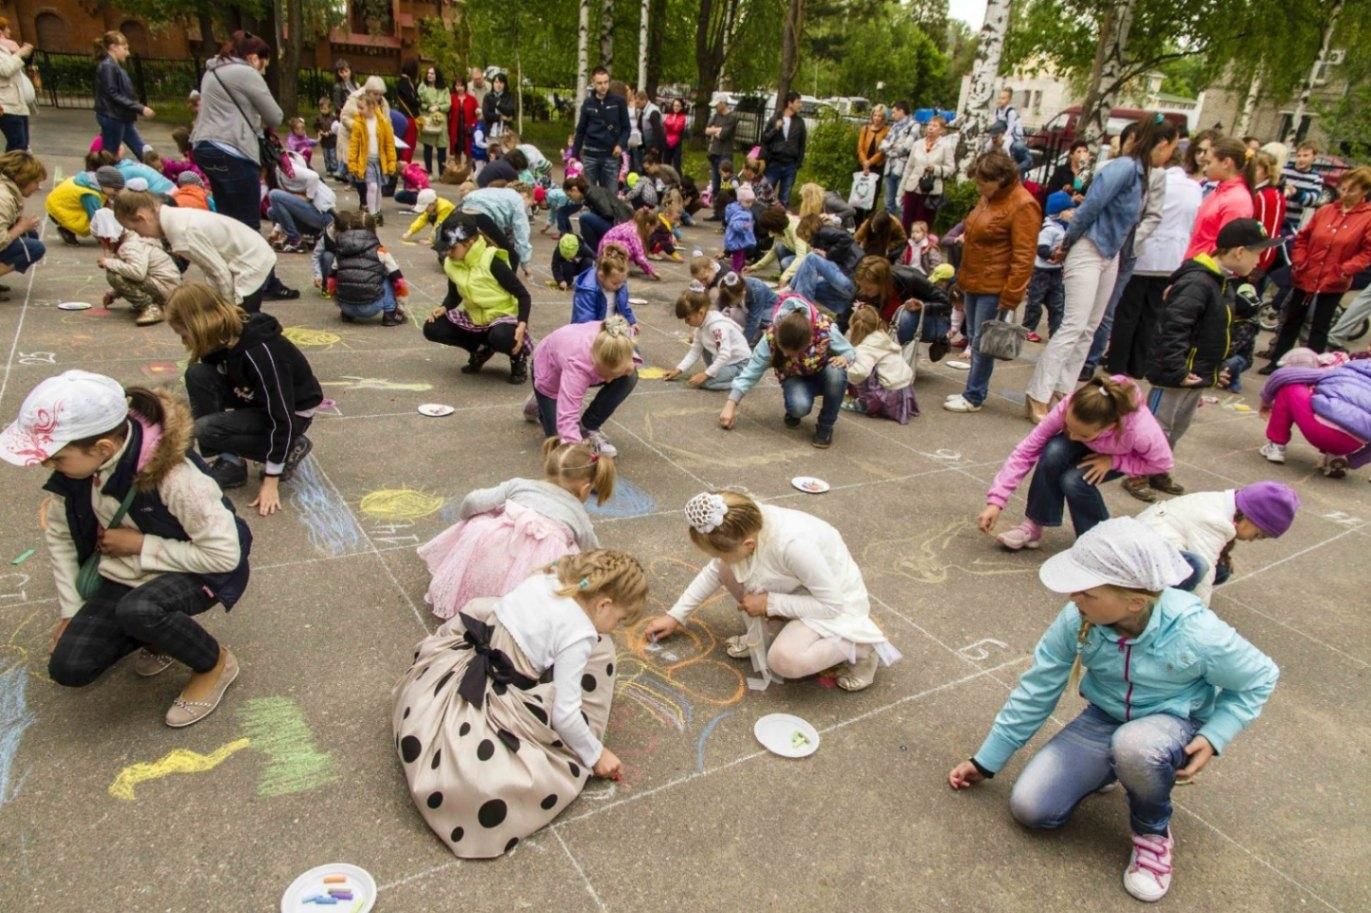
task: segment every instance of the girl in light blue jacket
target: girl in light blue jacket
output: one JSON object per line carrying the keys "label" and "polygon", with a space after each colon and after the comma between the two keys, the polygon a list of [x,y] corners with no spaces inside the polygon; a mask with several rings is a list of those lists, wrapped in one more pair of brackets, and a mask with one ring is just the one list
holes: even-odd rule
{"label": "girl in light blue jacket", "polygon": [[1258,716],[1280,674],[1275,664],[1189,593],[1170,588],[1188,578],[1191,569],[1179,553],[1133,517],[1102,522],[1042,566],[1039,577],[1048,588],[1072,597],[1037,645],[1033,666],[1022,676],[977,752],[950,772],[949,785],[960,790],[993,776],[1043,725],[1068,687],[1077,687],[1088,706],[1031,758],[1012,789],[1009,806],[1016,820],[1030,828],[1055,828],[1064,825],[1080,800],[1118,781],[1129,800],[1133,850],[1124,877],[1125,890],[1142,901],[1157,901],[1168,891],[1172,877],[1171,792],[1176,782],[1191,782],[1215,754],[1222,753],[1237,734]]}

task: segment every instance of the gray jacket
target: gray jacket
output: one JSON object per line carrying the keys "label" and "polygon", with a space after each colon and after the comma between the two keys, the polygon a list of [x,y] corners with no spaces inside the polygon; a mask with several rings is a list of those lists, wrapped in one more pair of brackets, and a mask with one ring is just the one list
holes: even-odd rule
{"label": "gray jacket", "polygon": [[282,123],[283,113],[260,73],[240,58],[214,58],[206,63],[206,72],[200,87],[201,104],[190,142],[212,141],[232,146],[253,162],[260,164],[258,137],[264,127],[277,127]]}
{"label": "gray jacket", "polygon": [[737,125],[737,115],[732,112],[720,114],[716,111],[711,115],[707,127],[722,127],[722,132],[716,137],[712,137],[709,144],[708,155],[732,156],[734,137]]}
{"label": "gray jacket", "polygon": [[551,482],[518,478],[513,478],[493,488],[476,490],[467,495],[460,506],[459,515],[463,520],[501,508],[505,502],[511,500],[567,527],[580,549],[584,551],[598,548],[599,544],[585,506],[566,490]]}

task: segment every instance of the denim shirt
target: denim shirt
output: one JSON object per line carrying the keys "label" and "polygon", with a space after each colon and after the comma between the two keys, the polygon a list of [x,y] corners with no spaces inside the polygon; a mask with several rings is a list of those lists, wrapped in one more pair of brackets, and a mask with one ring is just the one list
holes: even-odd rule
{"label": "denim shirt", "polygon": [[1097,173],[1091,183],[1085,199],[1077,209],[1068,229],[1065,245],[1067,249],[1082,237],[1090,238],[1105,259],[1115,257],[1123,247],[1131,230],[1137,225],[1141,216],[1145,188],[1141,163],[1130,156],[1113,159]]}

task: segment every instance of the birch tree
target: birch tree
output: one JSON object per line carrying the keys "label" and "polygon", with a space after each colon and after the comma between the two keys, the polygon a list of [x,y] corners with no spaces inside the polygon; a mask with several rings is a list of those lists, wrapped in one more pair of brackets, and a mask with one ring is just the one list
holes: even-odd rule
{"label": "birch tree", "polygon": [[646,91],[648,80],[647,68],[649,37],[649,25],[651,0],[641,0],[639,36],[638,37],[638,67],[636,88],[640,91]]}
{"label": "birch tree", "polygon": [[782,24],[782,36],[779,75],[776,102],[776,115],[780,115],[785,97],[792,89],[792,83],[799,67],[799,51],[803,28],[804,0],[789,0]]}
{"label": "birch tree", "polygon": [[729,55],[735,52],[736,38],[749,20],[755,0],[699,0],[695,45],[696,77],[694,87],[693,111],[694,119],[692,130],[698,135],[703,129],[710,112],[709,102],[712,90],[718,85],[720,75],[725,69]]}
{"label": "birch tree", "polygon": [[1101,32],[1092,73],[1091,88],[1082,107],[1081,127],[1077,135],[1093,145],[1107,132],[1108,120],[1125,81],[1124,75],[1127,70],[1128,39],[1134,16],[1136,0],[1120,0],[1109,7],[1101,24]]}
{"label": "birch tree", "polygon": [[580,0],[579,7],[577,61],[577,77],[576,100],[578,107],[586,95],[587,89],[589,66],[588,58],[591,5],[591,0]]}
{"label": "birch tree", "polygon": [[614,0],[603,0],[599,40],[600,49],[601,65],[612,72],[614,48],[613,34],[614,20]]}
{"label": "birch tree", "polygon": [[1240,137],[1249,134],[1254,113],[1261,96],[1262,86],[1262,76],[1259,69],[1250,79],[1248,88],[1234,128],[1234,135]]}
{"label": "birch tree", "polygon": [[981,137],[988,123],[1011,12],[1011,0],[988,0],[984,22],[979,34],[976,59],[972,70],[969,90],[964,109],[957,116],[959,142],[957,159],[959,173],[963,174],[967,172],[981,145]]}

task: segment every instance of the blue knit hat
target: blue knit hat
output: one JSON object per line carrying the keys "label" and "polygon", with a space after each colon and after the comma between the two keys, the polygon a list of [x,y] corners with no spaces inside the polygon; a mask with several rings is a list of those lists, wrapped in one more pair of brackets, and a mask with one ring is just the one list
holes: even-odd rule
{"label": "blue knit hat", "polygon": [[1054,217],[1066,210],[1074,207],[1073,197],[1064,191],[1058,191],[1049,195],[1046,200],[1045,213],[1047,217]]}

